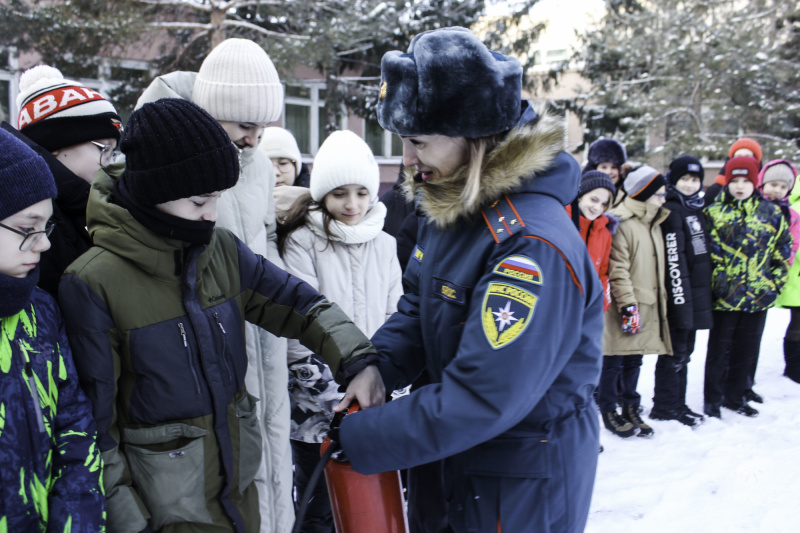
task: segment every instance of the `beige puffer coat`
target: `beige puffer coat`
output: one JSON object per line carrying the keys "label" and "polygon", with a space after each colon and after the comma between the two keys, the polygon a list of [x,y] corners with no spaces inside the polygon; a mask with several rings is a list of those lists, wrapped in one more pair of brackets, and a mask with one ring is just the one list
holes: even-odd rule
{"label": "beige puffer coat", "polygon": [[[622,203],[611,210],[611,214],[619,218],[620,223],[613,238],[609,269],[609,281],[612,303],[605,315],[603,342],[603,355],[672,354],[667,318],[667,295],[665,285],[665,252],[664,241],[660,225],[670,215],[668,210],[626,197]],[[637,334],[623,333],[621,311],[631,305],[638,305],[641,321],[641,331]]]}

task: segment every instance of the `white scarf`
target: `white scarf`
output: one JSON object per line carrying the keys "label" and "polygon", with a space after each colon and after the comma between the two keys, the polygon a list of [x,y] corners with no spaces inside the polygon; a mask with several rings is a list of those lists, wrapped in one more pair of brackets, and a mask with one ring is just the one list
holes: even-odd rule
{"label": "white scarf", "polygon": [[365,215],[357,225],[351,226],[333,219],[329,226],[331,236],[326,234],[323,223],[323,212],[318,209],[310,209],[307,215],[307,225],[315,235],[325,239],[329,238],[348,244],[358,244],[371,241],[382,231],[387,211],[385,204],[378,201]]}

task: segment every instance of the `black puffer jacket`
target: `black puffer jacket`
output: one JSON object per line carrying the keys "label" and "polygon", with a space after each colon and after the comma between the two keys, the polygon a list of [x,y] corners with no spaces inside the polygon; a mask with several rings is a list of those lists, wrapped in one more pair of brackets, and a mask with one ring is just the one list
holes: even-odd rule
{"label": "black puffer jacket", "polygon": [[712,267],[709,253],[708,232],[705,217],[702,211],[702,199],[695,209],[687,203],[687,198],[671,186],[667,194],[667,200],[663,207],[670,210],[670,215],[661,225],[665,241],[666,259],[667,263],[665,271],[666,277],[665,284],[668,294],[668,323],[671,329],[709,329],[712,325],[711,300],[711,281]]}

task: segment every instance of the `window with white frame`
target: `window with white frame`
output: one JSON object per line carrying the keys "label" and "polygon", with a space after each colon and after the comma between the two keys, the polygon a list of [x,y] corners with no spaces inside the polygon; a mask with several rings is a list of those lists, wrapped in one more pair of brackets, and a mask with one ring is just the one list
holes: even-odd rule
{"label": "window with white frame", "polygon": [[383,129],[376,119],[370,119],[364,119],[364,139],[376,157],[397,157],[402,156],[402,142],[399,136]]}
{"label": "window with white frame", "polygon": [[[326,91],[323,83],[311,83],[302,86],[294,85],[287,85],[285,91],[284,116],[284,128],[290,131],[295,138],[302,154],[315,155],[319,147],[327,136],[325,129],[326,120],[325,115],[325,101]],[[346,128],[346,113],[337,114],[337,126],[342,129]]]}

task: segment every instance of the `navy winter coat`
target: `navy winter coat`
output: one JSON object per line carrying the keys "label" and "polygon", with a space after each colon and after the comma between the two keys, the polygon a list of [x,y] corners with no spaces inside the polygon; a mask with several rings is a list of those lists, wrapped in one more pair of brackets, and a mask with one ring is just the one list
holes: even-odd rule
{"label": "navy winter coat", "polygon": [[679,191],[669,187],[666,202],[663,207],[670,211],[668,218],[660,225],[664,236],[667,265],[665,270],[667,294],[668,326],[673,329],[709,329],[712,325],[711,301],[711,281],[712,267],[710,258],[707,225],[702,206],[690,208]]}
{"label": "navy winter coat", "polygon": [[400,300],[398,311],[372,339],[381,357],[379,367],[388,391],[410,384],[425,369],[433,382],[389,404],[344,417],[340,435],[345,452],[357,472],[373,473],[444,460],[445,494],[449,502],[450,524],[456,532],[580,532],[585,527],[596,469],[598,442],[598,419],[592,396],[600,371],[603,303],[601,285],[586,248],[563,208],[576,196],[581,171],[574,159],[563,151],[563,124],[548,115],[539,118],[526,106],[519,124],[493,152],[482,176],[483,211],[470,212],[453,199],[460,194],[466,171],[436,185],[441,195],[427,197],[424,183],[420,205],[428,219],[420,219],[419,239],[404,276],[411,291]]}

